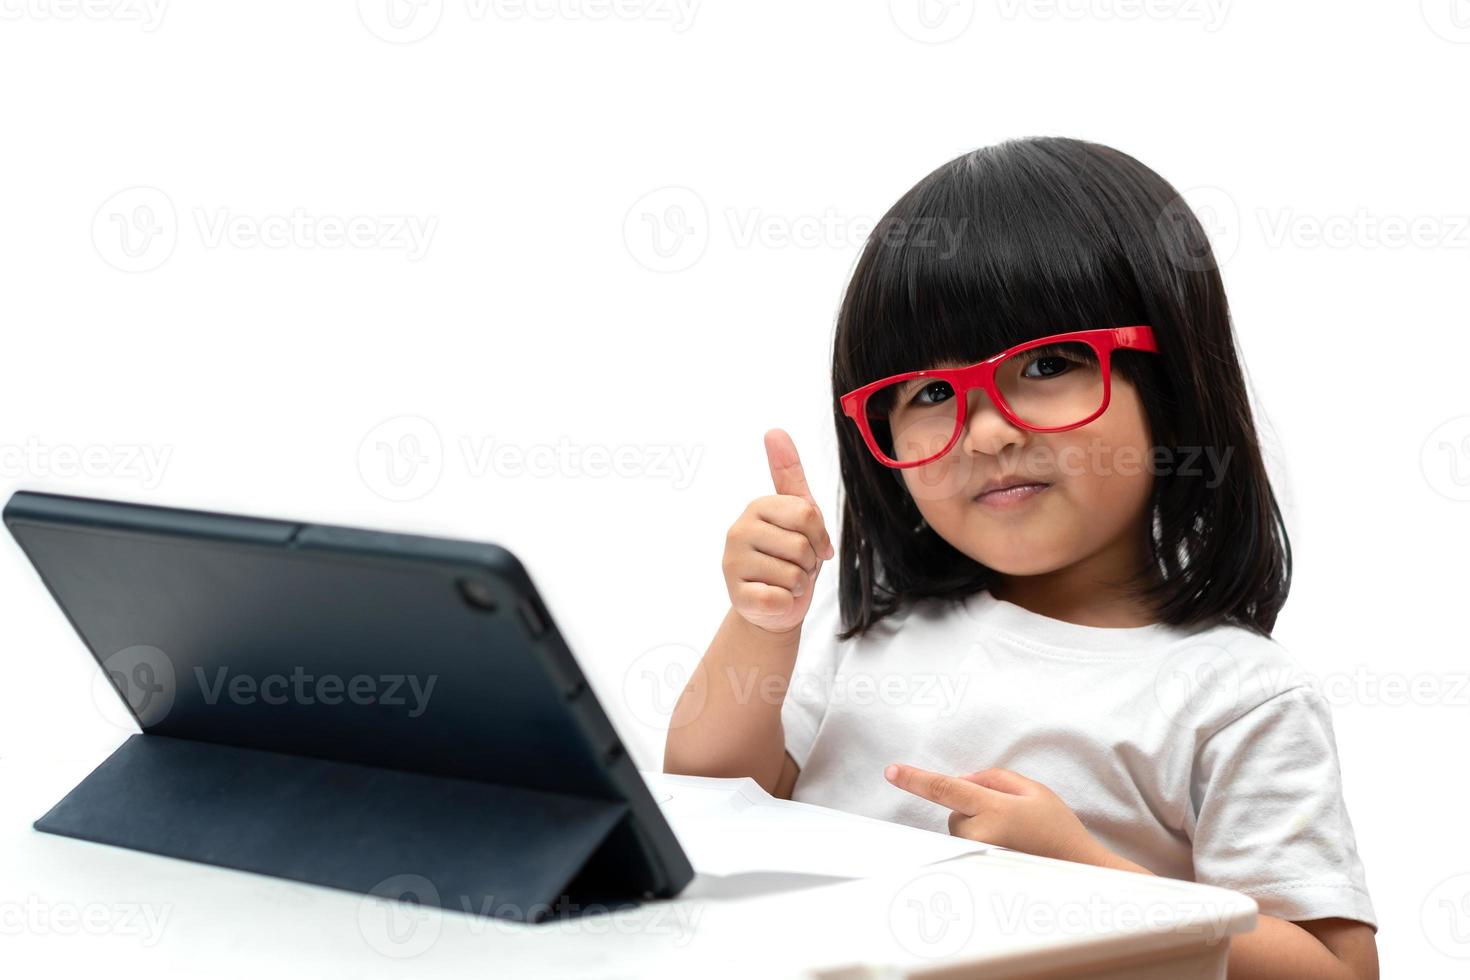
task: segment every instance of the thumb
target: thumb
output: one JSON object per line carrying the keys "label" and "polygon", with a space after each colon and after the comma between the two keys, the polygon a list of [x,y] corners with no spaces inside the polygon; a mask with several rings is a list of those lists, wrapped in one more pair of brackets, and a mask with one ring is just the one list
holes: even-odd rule
{"label": "thumb", "polygon": [[780,428],[767,431],[765,435],[765,445],[769,466],[775,489],[778,494],[787,494],[799,496],[816,503],[805,478],[804,471],[794,443],[789,435]]}

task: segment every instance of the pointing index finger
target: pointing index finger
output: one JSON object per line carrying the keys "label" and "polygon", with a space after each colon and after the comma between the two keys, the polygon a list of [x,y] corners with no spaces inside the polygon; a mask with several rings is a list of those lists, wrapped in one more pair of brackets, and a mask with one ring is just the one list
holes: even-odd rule
{"label": "pointing index finger", "polygon": [[885,769],[884,774],[894,785],[916,795],[969,816],[974,816],[984,808],[995,791],[955,777],[903,764],[892,764]]}

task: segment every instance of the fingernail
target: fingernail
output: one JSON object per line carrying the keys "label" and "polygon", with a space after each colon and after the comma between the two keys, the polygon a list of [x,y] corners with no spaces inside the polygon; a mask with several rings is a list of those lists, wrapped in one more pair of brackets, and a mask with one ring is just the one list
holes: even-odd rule
{"label": "fingernail", "polygon": [[898,771],[898,766],[890,763],[884,770],[885,777],[891,781],[896,778]]}

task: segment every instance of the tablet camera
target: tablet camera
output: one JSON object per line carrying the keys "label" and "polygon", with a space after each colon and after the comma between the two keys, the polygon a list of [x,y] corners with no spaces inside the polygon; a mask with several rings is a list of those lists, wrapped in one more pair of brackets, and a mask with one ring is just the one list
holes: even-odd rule
{"label": "tablet camera", "polygon": [[461,595],[468,604],[477,609],[488,612],[495,612],[498,607],[497,597],[494,589],[490,584],[482,580],[470,578],[463,578],[458,580],[458,587]]}

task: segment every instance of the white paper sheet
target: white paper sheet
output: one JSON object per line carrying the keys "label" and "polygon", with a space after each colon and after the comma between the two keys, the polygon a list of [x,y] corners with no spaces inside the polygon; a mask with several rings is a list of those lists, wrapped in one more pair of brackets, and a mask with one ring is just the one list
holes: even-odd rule
{"label": "white paper sheet", "polygon": [[758,872],[818,875],[839,878],[864,878],[906,870],[966,854],[981,853],[991,849],[986,844],[813,805],[774,798],[750,778],[709,778],[641,771],[642,776],[697,872],[723,876]]}

